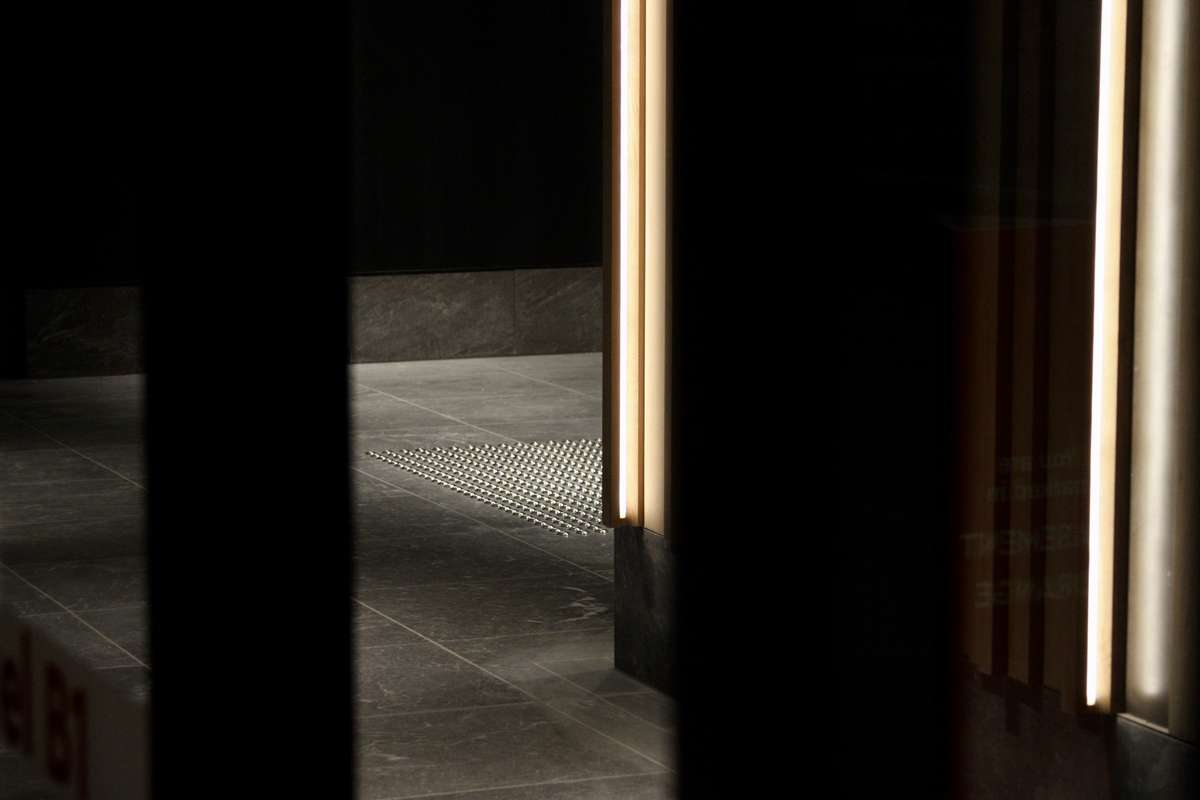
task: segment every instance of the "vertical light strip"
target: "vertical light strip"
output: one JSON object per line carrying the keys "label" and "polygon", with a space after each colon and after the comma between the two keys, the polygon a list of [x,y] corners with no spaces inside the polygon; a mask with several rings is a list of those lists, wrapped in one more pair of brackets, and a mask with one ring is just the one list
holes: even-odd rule
{"label": "vertical light strip", "polygon": [[[1178,38],[1169,34],[1156,36],[1150,62],[1156,69],[1146,76],[1147,112],[1141,133],[1148,145],[1144,161],[1146,201],[1156,204],[1159,213],[1139,219],[1139,234],[1142,238],[1139,291],[1144,294],[1150,316],[1144,330],[1149,346],[1142,350],[1139,417],[1146,442],[1153,446],[1139,452],[1140,490],[1138,544],[1135,558],[1139,596],[1135,606],[1140,639],[1130,656],[1136,691],[1145,697],[1161,700],[1167,691],[1165,632],[1169,626],[1170,600],[1169,569],[1173,496],[1171,481],[1175,447],[1172,437],[1177,389],[1173,375],[1179,354],[1173,334],[1178,324],[1176,294],[1178,245],[1173,217],[1165,211],[1173,204],[1179,159],[1171,117],[1177,113],[1169,104],[1178,97],[1179,59],[1172,46]],[[1177,12],[1172,3],[1158,3],[1160,13],[1148,15],[1151,24],[1178,25]]]}
{"label": "vertical light strip", "polygon": [[1186,646],[1172,640],[1171,631],[1185,630],[1173,619],[1172,600],[1180,574],[1171,554],[1179,539],[1188,535],[1189,462],[1194,457],[1187,432],[1194,339],[1186,322],[1195,311],[1185,287],[1186,273],[1195,268],[1195,251],[1188,252],[1188,230],[1196,217],[1187,186],[1195,167],[1194,142],[1189,148],[1189,114],[1195,114],[1187,85],[1195,79],[1194,67],[1189,67],[1188,49],[1193,45],[1199,10],[1190,0],[1146,0],[1144,13],[1139,174],[1138,243],[1135,321],[1130,543],[1129,614],[1126,707],[1133,714],[1176,731],[1180,720],[1167,713],[1173,692],[1171,658]]}
{"label": "vertical light strip", "polygon": [[1103,0],[1101,25],[1097,164],[1090,454],[1089,485],[1086,662],[1086,704],[1107,710],[1111,700],[1112,564],[1113,558],[1118,316],[1120,260],[1126,18],[1126,0]]}
{"label": "vertical light strip", "polygon": [[631,14],[636,10],[637,0],[619,0],[620,28],[620,76],[619,85],[620,99],[619,140],[619,225],[618,254],[619,311],[618,338],[619,359],[618,370],[618,409],[617,460],[618,518],[624,520],[628,515],[628,468],[630,395],[631,391],[628,373],[629,351],[630,283],[633,277],[630,251],[632,220],[631,221],[633,183],[636,177],[632,174],[630,159],[632,145],[633,105],[633,43],[631,39]]}
{"label": "vertical light strip", "polygon": [[642,415],[640,425],[642,452],[640,474],[641,491],[639,500],[640,524],[645,531],[667,534],[665,489],[667,465],[666,447],[668,375],[667,350],[667,136],[668,114],[667,91],[667,0],[641,0],[644,8],[642,66],[644,95],[642,137],[644,189],[642,198],[643,226],[641,272],[643,290],[641,344],[642,368]]}

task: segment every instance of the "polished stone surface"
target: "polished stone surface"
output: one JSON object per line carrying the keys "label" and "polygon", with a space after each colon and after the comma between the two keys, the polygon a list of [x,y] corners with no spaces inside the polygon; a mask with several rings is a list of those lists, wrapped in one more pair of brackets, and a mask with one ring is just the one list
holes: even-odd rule
{"label": "polished stone surface", "polygon": [[615,668],[613,657],[587,657],[558,660],[542,656],[538,663],[546,669],[597,695],[623,694],[645,691],[644,685]]}
{"label": "polished stone surface", "polygon": [[137,286],[116,287],[57,288],[29,290],[26,294],[27,365],[31,377],[51,377],[71,375],[105,375],[140,372],[142,368],[141,310],[141,290]]}
{"label": "polished stone surface", "polygon": [[359,720],[380,715],[427,710],[488,706],[528,702],[529,696],[512,685],[444,649],[425,640],[410,643],[359,649],[355,664],[357,678],[355,700]]}
{"label": "polished stone surface", "polygon": [[1116,727],[1117,756],[1115,777],[1119,796],[1131,800],[1168,800],[1200,796],[1200,749],[1179,739],[1150,728],[1122,714],[1117,718]]}
{"label": "polished stone surface", "polygon": [[375,538],[357,543],[354,554],[356,583],[360,591],[440,583],[496,581],[566,573],[572,571],[569,564],[549,558],[512,540],[483,532],[457,533],[446,532],[435,536],[400,538],[393,540]]}
{"label": "polished stone surface", "polygon": [[31,450],[7,454],[0,462],[0,491],[9,492],[14,485],[74,480],[105,479],[113,477],[111,473],[97,463],[71,451],[61,449]]}
{"label": "polished stone surface", "polygon": [[101,464],[109,471],[139,484],[144,484],[146,472],[144,447],[140,444],[116,444],[114,445],[85,445],[79,448],[80,454]]}
{"label": "polished stone surface", "polygon": [[540,526],[513,529],[509,533],[527,544],[565,559],[573,564],[593,570],[600,574],[609,573],[603,577],[610,577],[614,554],[614,539],[611,534],[582,536],[560,536]]}
{"label": "polished stone surface", "polygon": [[144,443],[144,432],[141,416],[107,416],[97,419],[84,415],[40,420],[36,422],[37,428],[55,440],[71,448],[84,449],[95,447],[138,445]]}
{"label": "polished stone surface", "polygon": [[13,453],[59,447],[58,443],[22,420],[0,413],[0,453],[6,457]]}
{"label": "polished stone surface", "polygon": [[677,712],[675,704],[670,698],[656,691],[643,691],[626,694],[614,694],[606,697],[607,701],[620,707],[640,718],[654,725],[667,730],[674,730],[677,719]]}
{"label": "polished stone surface", "polygon": [[446,800],[657,800],[675,795],[674,774],[664,772],[615,778],[585,779],[513,786],[505,789],[482,790],[438,795]]}
{"label": "polished stone surface", "polygon": [[15,565],[27,563],[101,559],[122,556],[139,556],[145,552],[145,514],[138,514],[109,518],[75,520],[68,524],[60,522],[43,522],[15,525],[0,525],[0,562]]}
{"label": "polished stone surface", "polygon": [[143,604],[147,601],[146,564],[143,556],[98,559],[91,561],[74,561],[30,564],[11,567],[14,572],[51,596],[65,608],[74,611],[84,611],[128,607]]}
{"label": "polished stone surface", "polygon": [[364,276],[351,279],[352,335],[352,361],[395,361],[512,354],[515,316],[512,273],[508,271]]}
{"label": "polished stone surface", "polygon": [[450,273],[355,276],[350,281],[353,310],[352,362],[416,362],[432,359],[588,352],[600,350],[602,333],[602,270],[595,266],[526,270],[500,270]]}
{"label": "polished stone surface", "polygon": [[486,526],[455,513],[436,503],[402,489],[365,478],[370,484],[356,491],[357,500],[354,511],[354,523],[358,540],[366,545],[378,540],[394,543],[400,538],[429,536],[441,534],[476,532],[488,530]]}
{"label": "polished stone surface", "polygon": [[519,270],[515,272],[516,336],[515,353],[556,353],[594,351],[601,349],[603,330],[603,285],[602,271],[595,267]]}
{"label": "polished stone surface", "polygon": [[541,662],[573,658],[611,658],[612,646],[612,631],[609,626],[590,629],[550,634],[533,634],[469,639],[447,640],[443,644],[493,673],[516,685],[533,696],[544,700],[588,696],[586,689],[546,668]]}
{"label": "polished stone surface", "polygon": [[589,574],[580,573],[482,583],[441,583],[395,589],[359,589],[355,595],[369,606],[420,631],[435,640],[563,631],[612,625],[612,583]]}
{"label": "polished stone surface", "polygon": [[607,625],[563,632],[526,634],[503,636],[487,636],[463,639],[447,639],[442,642],[477,663],[489,666],[501,664],[564,662],[579,659],[606,659],[611,662],[613,650],[611,628]]}
{"label": "polished stone surface", "polygon": [[664,766],[673,763],[675,758],[675,742],[673,733],[639,718],[604,698],[593,696],[555,699],[547,702],[550,707],[583,724],[591,729],[599,732]]}
{"label": "polished stone surface", "polygon": [[8,568],[0,568],[0,600],[10,612],[18,617],[59,612],[65,610],[62,606],[44,592],[21,579]]}
{"label": "polished stone surface", "polygon": [[446,422],[446,418],[438,412],[425,408],[388,394],[377,391],[373,393],[354,397],[351,402],[351,412],[355,432],[379,429],[393,429],[397,428],[418,429],[425,427],[436,427]]}
{"label": "polished stone surface", "polygon": [[[667,714],[669,699],[613,669],[613,540],[611,536],[565,538],[358,453],[366,449],[399,449],[599,435],[599,423],[598,408],[600,355],[589,354],[351,365],[354,426],[351,443],[357,578],[353,603],[362,797],[382,799],[426,795],[501,800],[557,798],[659,800],[673,796],[673,748]],[[140,377],[0,382],[0,452],[19,457],[0,470],[0,596],[19,613],[31,615],[121,691],[144,702],[152,688],[146,626],[144,462],[136,436]],[[0,755],[0,800],[43,800],[37,780],[29,782],[19,758]],[[272,614],[288,614],[287,597],[270,609],[246,609],[269,626]],[[72,446],[41,433],[34,425],[69,436]],[[296,658],[313,643],[297,642]],[[207,638],[203,646],[221,647],[219,638]]]}
{"label": "polished stone surface", "polygon": [[47,524],[70,525],[103,519],[135,516],[142,511],[144,496],[143,491],[129,482],[114,475],[110,477],[71,481],[64,485],[58,482],[14,485],[6,487],[0,495],[0,529],[18,525]]}
{"label": "polished stone surface", "polygon": [[507,437],[464,423],[447,420],[445,424],[437,427],[418,430],[407,429],[389,430],[378,430],[356,433],[353,442],[353,455],[360,456],[368,449],[380,450],[385,449],[400,450],[439,447],[456,447],[486,444],[497,444],[509,441]]}
{"label": "polished stone surface", "polygon": [[142,665],[150,665],[150,656],[147,639],[148,619],[149,611],[147,605],[135,605],[125,607],[91,611],[77,611],[78,618],[118,647]]}
{"label": "polished stone surface", "polygon": [[601,415],[564,419],[551,419],[529,420],[518,422],[490,422],[486,427],[496,433],[517,441],[540,441],[566,439],[597,438],[602,435],[603,421]]}
{"label": "polished stone surface", "polygon": [[366,800],[581,779],[664,772],[663,765],[579,721],[544,704],[532,702],[520,705],[369,718],[359,725],[361,796]]}
{"label": "polished stone surface", "polygon": [[139,659],[99,632],[84,619],[72,613],[61,612],[25,617],[24,621],[41,635],[50,639],[66,649],[84,665],[93,669],[133,666],[139,666]]}
{"label": "polished stone surface", "polygon": [[550,419],[558,420],[601,417],[602,411],[600,399],[553,386],[545,386],[522,394],[501,394],[461,397],[430,398],[423,403],[425,407],[445,416],[487,429],[492,425],[505,425],[541,422]]}
{"label": "polished stone surface", "polygon": [[357,603],[352,603],[352,609],[354,629],[354,643],[357,651],[373,647],[385,647],[398,644],[409,644],[427,641],[418,634],[402,626],[380,614]]}
{"label": "polished stone surface", "polygon": [[675,646],[674,638],[675,556],[666,537],[632,528],[619,528],[614,532],[615,546],[615,586],[616,620],[615,663],[623,671],[667,694],[673,693],[674,658]]}

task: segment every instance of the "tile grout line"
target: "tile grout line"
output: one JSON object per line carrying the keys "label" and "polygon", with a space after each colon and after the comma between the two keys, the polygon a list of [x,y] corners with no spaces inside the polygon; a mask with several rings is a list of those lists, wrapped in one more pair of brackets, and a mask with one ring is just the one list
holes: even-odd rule
{"label": "tile grout line", "polygon": [[614,737],[596,728],[584,721],[546,702],[544,704],[546,708],[612,741],[667,771],[674,773],[675,770],[651,756],[626,743],[622,742]]}
{"label": "tile grout line", "polygon": [[74,611],[18,573],[6,564],[0,562],[0,568],[8,572],[47,599],[59,606],[65,612],[107,642],[134,660],[137,664],[150,670],[149,666],[126,649],[96,628]]}
{"label": "tile grout line", "polygon": [[439,642],[377,609],[360,599],[352,596],[352,601],[422,639],[455,657],[513,688],[534,701],[539,700],[527,691],[454,651]]}
{"label": "tile grout line", "polygon": [[[448,645],[454,643],[468,643],[515,637],[542,635],[551,636],[567,635],[580,632],[591,632],[612,631],[611,627],[605,627],[546,633],[542,632],[492,637],[442,639],[442,643]],[[411,643],[401,641],[379,644],[357,644],[356,648],[360,650],[369,650],[390,647],[399,647],[406,646]],[[620,694],[633,694],[642,693],[641,691],[633,692],[612,693],[613,695]],[[44,615],[59,612],[44,612],[40,614],[26,616],[31,617]],[[643,691],[656,691],[651,688]],[[120,609],[105,609],[109,610],[122,610]],[[554,661],[550,663],[558,663]]]}
{"label": "tile grout line", "polygon": [[419,708],[397,711],[387,711],[376,713],[358,713],[355,718],[361,720],[368,719],[383,719],[395,717],[414,716],[425,714],[455,713],[469,711],[499,709],[540,705],[544,701],[536,700],[526,700],[507,703],[493,703],[469,706]]}
{"label": "tile grout line", "polygon": [[471,666],[509,686],[540,704],[545,708],[575,722],[580,725],[608,739],[656,765],[667,769],[671,769],[650,756],[579,720],[553,707],[536,697],[527,690],[513,683],[427,636],[404,624],[357,598],[352,598],[353,601],[434,645]]}
{"label": "tile grout line", "polygon": [[545,379],[535,377],[501,365],[497,365],[498,368],[511,374],[561,389],[578,394],[593,399],[602,399],[595,395],[555,383]]}
{"label": "tile grout line", "polygon": [[0,409],[0,411],[13,420],[17,421],[62,447],[95,464],[130,483],[145,492],[145,487],[123,474],[94,458],[85,454],[47,433],[26,420],[15,416],[7,410]]}
{"label": "tile grout line", "polygon": [[514,268],[511,272],[512,277],[513,319],[511,346],[514,356],[517,348],[517,344],[519,336],[519,313],[518,288],[517,269]]}
{"label": "tile grout line", "polygon": [[377,388],[371,387],[365,384],[356,383],[356,385],[370,389],[372,391],[427,412],[437,415],[461,425],[465,425],[479,431],[504,438],[511,442],[519,442],[520,440],[487,429],[435,410]]}
{"label": "tile grout line", "polygon": [[656,771],[646,772],[595,776],[583,778],[577,778],[536,782],[488,786],[471,789],[456,789],[440,792],[389,796],[379,800],[421,800],[425,798],[454,797],[468,794],[515,789],[569,785],[608,780],[618,780],[646,776],[667,775],[671,772]]}
{"label": "tile grout line", "polygon": [[357,467],[351,467],[354,471],[411,495],[432,503],[464,518],[486,527],[514,541],[571,565],[577,569],[584,571],[607,582],[614,583],[614,579],[600,574],[589,568],[575,563],[564,557],[534,545],[508,533],[502,529],[445,505],[433,499],[418,494],[406,488],[390,482],[385,479],[364,471]]}
{"label": "tile grout line", "polygon": [[[116,606],[106,606],[99,608],[82,609],[82,613],[95,614],[116,611],[125,611],[133,609],[148,609],[149,604],[145,601],[137,601],[128,605]],[[92,562],[43,562],[43,564],[23,565],[16,566],[40,566],[46,564],[61,565],[65,566],[87,564]],[[22,615],[22,618],[34,618],[62,613],[58,611],[50,611]],[[4,564],[2,565],[16,574],[11,565]]]}
{"label": "tile grout line", "polygon": [[535,632],[515,634],[506,634],[493,636],[475,637],[456,637],[443,640],[446,642],[464,642],[487,641],[499,639],[519,637],[538,636],[555,636],[570,633],[594,632],[601,631],[612,630],[612,625],[599,627],[576,629],[571,631],[555,632]]}
{"label": "tile grout line", "polygon": [[148,673],[150,671],[150,667],[136,664],[131,664],[127,665],[121,665],[109,666],[93,667],[93,671],[113,671],[123,669],[146,669]]}
{"label": "tile grout line", "polygon": [[440,587],[469,586],[499,584],[564,576],[573,574],[571,570],[566,570],[560,567],[555,568],[559,571],[489,578],[477,578],[473,579],[453,578],[445,580],[425,581],[416,583],[410,582],[393,582],[382,585],[369,585],[356,581],[356,591],[365,592],[372,592],[398,590],[419,590],[424,587]]}
{"label": "tile grout line", "polygon": [[[600,694],[580,684],[568,677],[555,672],[536,661],[529,662],[549,674],[579,688],[595,698],[631,717],[665,733],[674,735],[674,731],[663,727],[655,723],[651,722],[608,700],[606,696]],[[630,692],[624,694],[639,694],[642,692]]]}

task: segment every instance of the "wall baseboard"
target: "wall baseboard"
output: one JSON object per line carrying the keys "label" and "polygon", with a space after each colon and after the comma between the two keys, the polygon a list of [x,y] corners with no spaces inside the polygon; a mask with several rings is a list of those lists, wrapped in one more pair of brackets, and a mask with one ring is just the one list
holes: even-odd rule
{"label": "wall baseboard", "polygon": [[620,527],[614,530],[614,606],[614,658],[617,669],[671,696],[675,695],[675,599],[676,557],[665,537],[633,527]]}
{"label": "wall baseboard", "polygon": [[[351,276],[352,327],[350,361],[356,363],[599,351],[602,343],[602,282],[600,266],[359,276]],[[143,372],[141,288],[137,286],[32,289],[24,291],[24,367],[9,367],[7,377],[47,378],[127,374]]]}

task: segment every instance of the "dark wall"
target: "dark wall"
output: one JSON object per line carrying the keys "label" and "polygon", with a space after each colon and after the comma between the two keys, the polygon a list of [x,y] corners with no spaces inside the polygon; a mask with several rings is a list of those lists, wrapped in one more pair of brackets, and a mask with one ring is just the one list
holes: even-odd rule
{"label": "dark wall", "polygon": [[603,1],[510,3],[493,0],[409,4],[358,0],[356,26],[355,153],[355,270],[363,272],[599,265],[602,241]]}
{"label": "dark wall", "polygon": [[898,785],[925,797],[954,796],[954,699],[951,686],[955,610],[951,602],[949,512],[952,326],[952,250],[943,219],[960,214],[963,201],[965,112],[969,90],[963,65],[968,14],[946,3],[874,4],[859,26],[847,86],[853,171],[845,190],[855,221],[847,224],[847,267],[838,295],[838,472],[841,485],[837,507],[836,585],[848,600],[835,617],[834,652],[839,654],[836,695],[840,797],[867,797]]}
{"label": "dark wall", "polygon": [[[672,511],[678,544],[681,738],[684,796],[718,796],[721,765],[778,764],[789,785],[810,785],[831,797],[868,797],[897,791],[936,798],[951,795],[951,614],[947,524],[950,397],[950,254],[940,215],[957,211],[962,175],[964,20],[944,3],[874,3],[810,9],[801,24],[676,4],[673,281]],[[768,796],[744,770],[719,789],[729,796]],[[781,722],[800,736],[774,736]],[[747,735],[719,737],[720,725]],[[737,685],[727,700],[718,688]],[[748,719],[769,720],[760,731]]]}
{"label": "dark wall", "polygon": [[[497,292],[487,270],[509,270],[510,276],[547,268],[598,267],[602,260],[604,0],[563,3],[448,2],[411,4],[356,0],[352,30],[354,65],[344,123],[352,128],[351,181],[343,206],[352,220],[351,275],[460,271],[462,295],[451,300],[477,330],[466,331],[445,311],[445,297],[410,291],[388,315],[407,315],[407,327],[374,332],[393,341],[392,351],[411,354],[422,342],[429,354],[494,355],[596,349],[600,306],[587,307],[564,337],[522,342],[519,327],[537,321],[511,300],[520,280]],[[195,242],[173,242],[162,252],[146,252],[138,214],[163,201],[138,185],[137,174],[167,173],[204,153],[172,153],[179,161],[151,164],[148,145],[170,82],[149,89],[151,37],[135,6],[57,17],[35,9],[20,27],[28,33],[30,79],[18,82],[23,95],[15,158],[21,171],[18,234],[26,239],[22,258],[8,259],[0,279],[0,375],[11,377],[120,373],[141,370],[139,296],[144,264],[169,265]],[[487,330],[476,299],[505,304],[515,329],[499,346],[481,349],[471,341],[500,334]],[[230,258],[208,263],[195,280],[236,288],[238,276]],[[402,341],[421,319],[455,331],[450,340],[427,336],[419,344]],[[537,287],[577,283],[575,271],[556,278],[530,279],[534,304],[556,303]],[[595,291],[569,299],[571,310]]]}
{"label": "dark wall", "polygon": [[[354,127],[354,272],[374,272],[598,265],[601,261],[603,153],[603,1],[561,3],[464,0],[418,4],[356,0],[353,105],[346,112]],[[154,202],[135,186],[136,162],[144,158],[147,133],[160,103],[146,88],[146,45],[132,7],[72,13],[66,21],[36,10],[28,12],[29,80],[19,82],[23,95],[16,158],[25,179],[20,185],[21,232],[29,238],[30,257],[5,266],[5,285],[43,288],[134,284],[142,280],[136,257],[138,203]],[[207,276],[219,280],[234,275],[215,263]]]}
{"label": "dark wall", "polygon": [[135,256],[136,228],[135,163],[141,142],[138,121],[151,99],[143,97],[136,29],[131,23],[132,7],[80,8],[65,16],[57,10],[30,8],[16,24],[26,49],[19,58],[25,73],[13,82],[18,99],[11,129],[19,143],[11,149],[9,165],[18,176],[12,196],[16,201],[18,223],[11,228],[24,246],[19,257],[5,259],[3,286],[36,288],[134,283],[140,279]]}
{"label": "dark wall", "polygon": [[[149,106],[139,76],[137,27],[132,24],[132,5],[112,7],[83,7],[64,15],[59,8],[33,5],[14,10],[11,29],[22,31],[14,45],[22,72],[14,76],[11,120],[6,131],[12,142],[6,150],[6,179],[10,203],[4,263],[0,270],[0,377],[26,376],[30,328],[46,304],[30,297],[30,292],[78,287],[108,287],[138,284],[135,157],[143,143],[138,123]],[[110,351],[111,315],[102,311],[102,319],[90,327],[100,331],[94,350]],[[71,327],[79,320],[71,319],[62,324]],[[107,352],[99,360],[108,363]]]}

